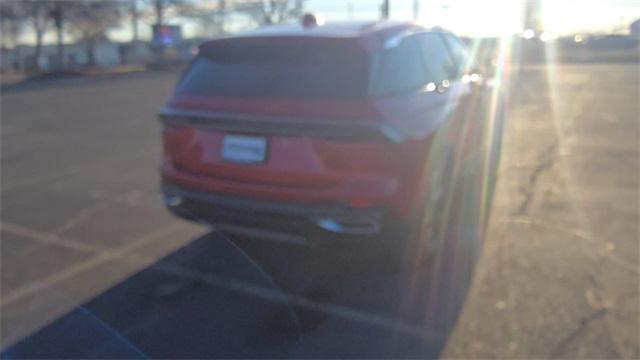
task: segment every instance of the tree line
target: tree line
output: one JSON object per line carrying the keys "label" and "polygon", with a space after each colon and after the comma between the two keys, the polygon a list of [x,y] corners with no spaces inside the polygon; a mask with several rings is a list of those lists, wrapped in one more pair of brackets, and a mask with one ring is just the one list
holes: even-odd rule
{"label": "tree line", "polygon": [[34,58],[38,59],[41,54],[44,36],[51,31],[55,32],[59,67],[64,63],[64,51],[65,35],[87,47],[88,64],[95,64],[95,47],[98,42],[107,40],[108,31],[123,25],[124,21],[131,20],[132,40],[138,40],[138,21],[159,25],[163,25],[175,18],[190,18],[203,24],[214,25],[218,32],[223,33],[225,28],[225,21],[229,14],[241,14],[258,26],[279,23],[301,16],[304,0],[0,0],[0,27],[2,48],[12,48],[18,45],[23,35],[33,36]]}

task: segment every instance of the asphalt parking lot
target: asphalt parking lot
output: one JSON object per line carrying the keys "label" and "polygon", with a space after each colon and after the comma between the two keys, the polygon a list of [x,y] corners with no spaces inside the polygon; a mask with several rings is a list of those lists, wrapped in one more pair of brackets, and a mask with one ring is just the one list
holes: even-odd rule
{"label": "asphalt parking lot", "polygon": [[[528,66],[512,73],[501,165],[490,225],[476,277],[456,329],[445,344],[443,356],[456,358],[573,357],[608,358],[640,358],[639,335],[638,161],[639,71],[636,64]],[[110,77],[100,77],[12,87],[1,94],[1,121],[1,332],[2,349],[144,269],[165,255],[180,251],[216,261],[218,255],[207,246],[206,228],[172,218],[163,207],[158,196],[159,126],[153,115],[172,89],[177,73],[149,72]],[[255,253],[268,254],[260,260],[283,273],[301,262],[298,250],[281,244],[260,242],[248,245]],[[331,316],[342,316],[370,330],[385,322],[354,306],[331,307]],[[319,331],[313,346],[322,350],[354,339],[331,337],[339,328],[334,321]],[[372,284],[385,276],[382,270],[363,273]],[[345,276],[345,289],[354,276]],[[313,270],[323,271],[321,262]],[[288,279],[274,272],[274,278]],[[358,342],[371,340],[364,335]]]}

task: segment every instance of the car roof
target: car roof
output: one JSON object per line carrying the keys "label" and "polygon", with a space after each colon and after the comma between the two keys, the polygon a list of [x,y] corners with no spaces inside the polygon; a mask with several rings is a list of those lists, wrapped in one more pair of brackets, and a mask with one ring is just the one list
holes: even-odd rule
{"label": "car roof", "polygon": [[381,45],[388,39],[401,34],[422,31],[429,30],[414,23],[383,20],[385,21],[360,21],[334,22],[321,25],[306,27],[299,23],[267,26],[250,31],[235,34],[225,38],[210,41],[204,44],[205,48],[209,43],[216,43],[222,41],[233,41],[234,39],[269,38],[289,38],[293,37],[298,38],[338,38],[351,39],[369,44],[370,46]]}
{"label": "car roof", "polygon": [[417,25],[407,22],[385,21],[349,21],[347,22],[334,22],[315,26],[305,27],[300,23],[268,26],[254,30],[238,34],[237,37],[250,36],[288,36],[333,37],[361,37],[391,30],[402,31]]}

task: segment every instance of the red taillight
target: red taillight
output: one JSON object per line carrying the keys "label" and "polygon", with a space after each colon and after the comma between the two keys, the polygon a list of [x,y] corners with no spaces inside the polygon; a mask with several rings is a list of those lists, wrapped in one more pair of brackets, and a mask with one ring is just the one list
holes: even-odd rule
{"label": "red taillight", "polygon": [[175,132],[173,129],[164,129],[162,134],[163,138],[163,147],[165,155],[172,155],[176,152],[178,143]]}

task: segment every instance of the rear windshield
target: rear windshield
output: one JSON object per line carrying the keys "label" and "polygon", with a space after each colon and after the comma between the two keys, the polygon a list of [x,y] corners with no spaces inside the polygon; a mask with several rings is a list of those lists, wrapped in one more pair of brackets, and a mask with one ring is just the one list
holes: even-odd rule
{"label": "rear windshield", "polygon": [[204,50],[194,62],[178,86],[177,92],[198,95],[241,97],[277,97],[350,99],[366,97],[368,87],[369,65],[366,53],[352,42],[342,41],[318,41],[309,42],[274,44],[273,42],[255,43],[238,43],[213,46]]}

